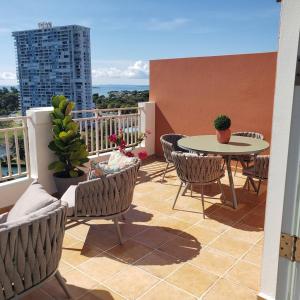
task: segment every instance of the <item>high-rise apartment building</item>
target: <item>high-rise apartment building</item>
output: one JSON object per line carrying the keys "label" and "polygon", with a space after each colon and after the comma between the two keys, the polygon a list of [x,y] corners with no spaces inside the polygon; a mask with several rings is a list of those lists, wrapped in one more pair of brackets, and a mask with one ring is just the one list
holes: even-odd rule
{"label": "high-rise apartment building", "polygon": [[51,105],[51,97],[54,95],[64,95],[75,102],[77,110],[93,108],[92,96],[91,75],[90,34],[90,29],[82,26],[74,25],[52,27],[52,23],[44,22],[39,24],[38,29],[12,32],[15,42],[17,57],[17,71],[20,88],[20,102],[23,115],[26,110],[32,107],[41,107]]}

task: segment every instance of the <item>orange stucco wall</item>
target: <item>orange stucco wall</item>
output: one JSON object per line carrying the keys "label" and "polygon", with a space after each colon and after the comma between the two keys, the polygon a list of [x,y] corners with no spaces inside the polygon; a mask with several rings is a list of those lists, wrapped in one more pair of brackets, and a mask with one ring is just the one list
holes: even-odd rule
{"label": "orange stucco wall", "polygon": [[255,131],[263,133],[266,140],[270,142],[271,134],[272,118],[275,78],[277,52],[265,53],[203,57],[176,59],[154,60],[150,61],[150,100],[156,102],[156,151],[157,155],[162,155],[159,139],[162,134],[173,132],[189,135],[214,134],[213,119],[220,114],[225,114],[231,117],[232,123],[231,131]]}

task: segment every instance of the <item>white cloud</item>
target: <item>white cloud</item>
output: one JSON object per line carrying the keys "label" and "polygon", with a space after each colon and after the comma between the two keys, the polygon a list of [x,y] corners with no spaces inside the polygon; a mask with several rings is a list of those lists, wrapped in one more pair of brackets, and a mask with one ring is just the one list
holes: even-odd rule
{"label": "white cloud", "polygon": [[147,27],[148,30],[161,31],[169,31],[177,29],[184,26],[185,25],[189,22],[189,19],[183,18],[173,18],[175,19],[168,20],[164,20],[152,19],[148,22]]}
{"label": "white cloud", "polygon": [[0,80],[3,81],[1,80],[6,81],[10,81],[8,80],[16,81],[16,74],[12,72],[0,72]]}
{"label": "white cloud", "polygon": [[101,68],[101,67],[92,70],[92,73],[93,81],[99,81],[99,79],[107,80],[110,79],[122,79],[126,80],[131,79],[148,79],[149,73],[149,67],[148,63],[140,60],[131,64],[124,68],[118,67],[105,67]]}

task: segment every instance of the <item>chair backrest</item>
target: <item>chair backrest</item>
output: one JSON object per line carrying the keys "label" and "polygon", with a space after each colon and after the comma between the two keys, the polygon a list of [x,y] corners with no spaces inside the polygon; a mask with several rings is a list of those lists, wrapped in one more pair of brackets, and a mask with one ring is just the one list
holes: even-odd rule
{"label": "chair backrest", "polygon": [[173,162],[171,153],[173,152],[171,151],[181,151],[182,149],[178,146],[177,142],[182,138],[186,136],[185,135],[177,134],[165,134],[160,137],[160,139],[164,154],[164,156],[167,162]]}
{"label": "chair backrest", "polygon": [[264,138],[263,134],[256,132],[250,132],[244,131],[246,132],[236,132],[232,133],[232,135],[237,136],[241,136],[254,138],[263,140]]}
{"label": "chair backrest", "polygon": [[268,179],[268,175],[269,163],[270,156],[268,155],[259,155],[255,157],[254,162],[254,172],[255,176],[261,179]]}
{"label": "chair backrest", "polygon": [[132,202],[134,189],[140,164],[140,160],[136,160],[136,162],[116,173],[102,176],[99,178],[79,183],[75,192],[75,206],[74,217],[86,216],[102,217],[117,214],[127,210],[130,206]]}
{"label": "chair backrest", "polygon": [[28,290],[54,274],[57,269],[61,257],[63,240],[64,236],[67,208],[67,204],[62,204],[60,207],[44,215],[30,219],[21,220],[17,223],[12,223],[6,226],[2,224],[0,231],[0,299],[10,299]]}
{"label": "chair backrest", "polygon": [[196,154],[179,152],[172,152],[172,156],[178,176],[183,182],[200,183],[208,183],[216,180],[221,177],[222,173],[222,157],[218,156],[200,156]]}

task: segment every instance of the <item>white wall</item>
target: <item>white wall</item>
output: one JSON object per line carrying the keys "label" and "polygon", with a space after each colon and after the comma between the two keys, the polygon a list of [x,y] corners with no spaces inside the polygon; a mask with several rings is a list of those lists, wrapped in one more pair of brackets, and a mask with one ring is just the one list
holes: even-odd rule
{"label": "white wall", "polygon": [[286,186],[288,167],[288,159],[290,147],[290,141],[291,125],[293,109],[294,91],[295,73],[297,57],[300,23],[300,0],[284,0],[282,3],[280,31],[278,59],[277,60],[277,70],[275,90],[272,136],[271,157],[269,172],[269,177],[265,224],[265,237],[261,278],[261,284],[259,296],[263,299],[275,299],[282,300],[285,298],[276,298],[276,290],[279,283],[277,280],[278,272],[279,251],[280,237],[282,223],[283,205],[286,194]]}
{"label": "white wall", "polygon": [[27,178],[21,178],[10,181],[4,182],[0,184],[0,208],[5,208],[10,206],[13,205],[16,201],[23,193],[31,183],[34,180],[30,178],[25,177]]}

